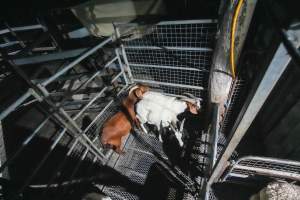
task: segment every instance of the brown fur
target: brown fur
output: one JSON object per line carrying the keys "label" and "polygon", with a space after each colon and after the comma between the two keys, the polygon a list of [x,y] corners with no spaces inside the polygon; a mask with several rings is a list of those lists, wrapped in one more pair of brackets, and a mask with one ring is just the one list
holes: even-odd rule
{"label": "brown fur", "polygon": [[[119,111],[107,121],[105,123],[103,126],[101,137],[101,142],[103,145],[115,147],[113,149],[118,153],[123,153],[121,149],[122,139],[125,136],[127,136],[132,128],[132,126],[126,115],[121,111]],[[138,126],[138,122],[134,108],[135,104],[141,98],[143,94],[149,90],[148,86],[141,85],[137,85],[140,86],[136,89],[123,100],[122,105],[127,111],[128,112],[130,116],[132,121]]]}

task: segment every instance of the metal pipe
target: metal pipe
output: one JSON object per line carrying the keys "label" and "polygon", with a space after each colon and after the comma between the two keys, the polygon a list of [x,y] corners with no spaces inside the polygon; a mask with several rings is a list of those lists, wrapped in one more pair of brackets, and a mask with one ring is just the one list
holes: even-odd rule
{"label": "metal pipe", "polygon": [[[125,49],[123,44],[121,43],[120,47],[121,49],[121,53],[123,57],[126,67],[126,70],[124,69],[126,71],[127,70],[129,81],[129,83],[133,83],[133,77],[130,67],[126,54]],[[117,38],[120,38],[120,34],[119,29],[115,27],[115,33]]]}
{"label": "metal pipe", "polygon": [[90,102],[72,119],[74,120],[78,119],[83,113],[84,112],[90,107],[88,106],[90,106],[104,93],[107,89],[107,87],[105,87],[93,98],[92,98]]}
{"label": "metal pipe", "polygon": [[125,77],[124,73],[124,72],[121,71],[121,72],[116,75],[111,81],[111,83],[115,82],[121,75],[124,75],[123,77]]}
{"label": "metal pipe", "polygon": [[[210,186],[213,182],[217,181],[223,172],[225,166],[233,152],[243,137],[258,113],[271,92],[277,83],[290,62],[291,58],[283,44],[280,45],[275,54],[271,63],[270,64],[261,81],[253,96],[250,96],[251,100],[247,106],[245,112],[240,114],[240,118],[241,120],[237,122],[231,132],[231,138],[224,151],[222,155],[218,161],[214,169],[212,174],[209,179]],[[300,37],[300,30],[294,31],[293,32],[296,36]],[[300,40],[295,40],[295,46],[298,48],[300,44]]]}
{"label": "metal pipe", "polygon": [[52,76],[47,80],[42,83],[43,86],[46,86],[52,82],[57,78],[76,65],[87,57],[92,54],[96,51],[101,48],[108,43],[112,41],[112,38],[110,37],[108,38],[102,42],[86,52],[76,59],[70,63],[65,67],[61,70]]}
{"label": "metal pipe", "polygon": [[220,120],[219,109],[220,111],[220,105],[218,104],[214,104],[213,107],[213,113],[212,126],[212,130],[211,134],[212,138],[212,156],[211,165],[211,169],[213,168],[216,162],[217,158],[217,150],[219,134]]}
{"label": "metal pipe", "polygon": [[121,61],[120,56],[118,50],[119,49],[115,49],[116,56],[118,60],[119,65],[125,81],[125,82],[127,86],[129,84],[128,80],[126,76],[125,70],[122,62]]}
{"label": "metal pipe", "polygon": [[[78,48],[80,49],[67,50],[60,52],[55,52],[47,54],[41,55],[36,55],[20,58],[13,58],[12,61],[13,61],[15,65],[21,65],[34,64],[41,63],[49,61],[66,59],[71,58],[78,56],[87,50],[87,48]],[[14,54],[19,53],[20,53],[20,51],[18,51]]]}

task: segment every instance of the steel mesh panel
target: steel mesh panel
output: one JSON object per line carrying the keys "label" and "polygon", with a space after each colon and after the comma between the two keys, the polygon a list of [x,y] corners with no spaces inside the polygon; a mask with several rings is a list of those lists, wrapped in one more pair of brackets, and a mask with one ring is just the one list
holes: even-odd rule
{"label": "steel mesh panel", "polygon": [[226,179],[232,176],[237,176],[247,178],[248,176],[263,175],[272,176],[282,178],[282,177],[293,180],[295,179],[299,179],[300,177],[300,162],[269,158],[264,157],[260,157],[248,156],[250,157],[246,157],[242,158],[236,162],[226,176],[225,180]]}
{"label": "steel mesh panel", "polygon": [[246,159],[238,162],[238,165],[244,166],[255,167],[255,168],[268,169],[279,171],[295,173],[300,174],[300,163],[296,164],[289,163],[285,162],[281,162],[276,160],[262,160],[250,159]]}
{"label": "steel mesh panel", "polygon": [[210,21],[206,21],[209,23],[204,23],[205,21],[194,21],[192,24],[187,21],[180,22],[160,23],[159,25],[142,27],[147,30],[146,32],[148,33],[144,38],[131,41],[125,43],[126,46],[153,46],[153,43],[160,46],[185,47],[211,47],[213,42],[214,42],[216,30],[216,23],[210,23]]}
{"label": "steel mesh panel", "polygon": [[[123,155],[119,155],[118,161],[114,164],[114,168],[122,174],[127,176],[130,180],[136,183],[144,184],[146,178],[151,166],[156,160],[155,156],[152,155],[148,148],[141,144],[135,139],[133,135],[130,135],[132,141],[127,144],[124,149],[126,153]],[[113,199],[126,199],[131,200],[140,199],[135,195],[124,192],[124,189],[120,187],[111,187],[105,186],[103,192],[109,196]],[[152,145],[152,147],[159,151],[162,150],[161,143],[153,137],[149,135],[145,134],[139,133],[143,138],[147,142]]]}
{"label": "steel mesh panel", "polygon": [[129,64],[144,64],[162,66],[178,67],[187,68],[193,68],[202,70],[206,71],[210,68],[211,62],[212,52],[208,51],[189,51],[169,50],[165,50],[160,48],[156,49],[137,49],[126,49],[126,53]]}
{"label": "steel mesh panel", "polygon": [[153,90],[167,94],[175,95],[179,95],[179,96],[186,92],[193,94],[195,96],[200,98],[202,96],[203,92],[203,91],[197,89],[189,88],[180,87],[164,85],[160,84],[151,84],[147,83]]}
{"label": "steel mesh panel", "polygon": [[233,113],[236,109],[235,110],[236,105],[241,97],[240,92],[244,89],[245,83],[244,81],[240,79],[236,79],[232,85],[230,91],[226,105],[226,109],[224,118],[221,124],[220,132],[225,133],[227,132],[230,127],[228,126],[232,125],[234,119],[233,118]]}
{"label": "steel mesh panel", "polygon": [[145,182],[145,176],[141,176],[134,173],[129,173],[128,176],[131,181],[141,184],[144,184]]}
{"label": "steel mesh panel", "polygon": [[[123,41],[125,52],[124,56],[127,60],[133,77],[133,82],[143,82],[155,88],[162,89],[164,93],[180,95],[185,92],[191,93],[198,97],[205,94],[199,92],[208,87],[208,73],[211,65],[213,49],[213,44],[217,30],[216,23],[211,20],[192,20],[190,21],[182,21],[162,22],[155,25],[145,25],[129,24],[121,25],[117,28],[122,31],[127,30],[127,34],[132,36],[130,40]],[[121,36],[127,35],[125,31]]]}
{"label": "steel mesh panel", "polygon": [[204,75],[202,71],[186,70],[174,69],[168,68],[164,68],[139,66],[131,66],[131,71],[136,79],[147,80],[152,80],[162,82],[179,84],[190,85],[200,86],[204,86],[203,79],[205,75]]}
{"label": "steel mesh panel", "polygon": [[135,200],[139,199],[138,196],[135,195],[125,191],[123,190],[125,189],[119,186],[110,186],[108,187],[104,187],[102,191],[108,196],[112,199],[115,200]]}
{"label": "steel mesh panel", "polygon": [[147,154],[146,155],[148,156],[145,156],[145,153],[137,152],[139,151],[134,151],[133,153],[132,151],[132,155],[130,159],[126,158],[119,161],[117,168],[120,167],[124,169],[130,169],[141,174],[146,175],[147,175],[148,172],[151,166],[155,161],[155,159],[154,157]]}

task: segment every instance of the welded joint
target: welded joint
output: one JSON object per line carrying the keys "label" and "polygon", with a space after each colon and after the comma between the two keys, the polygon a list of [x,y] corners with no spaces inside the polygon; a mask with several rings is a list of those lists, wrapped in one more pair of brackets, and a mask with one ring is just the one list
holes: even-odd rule
{"label": "welded joint", "polygon": [[40,102],[44,101],[43,100],[43,97],[38,94],[34,89],[30,88],[29,87],[29,91],[34,98],[35,98]]}

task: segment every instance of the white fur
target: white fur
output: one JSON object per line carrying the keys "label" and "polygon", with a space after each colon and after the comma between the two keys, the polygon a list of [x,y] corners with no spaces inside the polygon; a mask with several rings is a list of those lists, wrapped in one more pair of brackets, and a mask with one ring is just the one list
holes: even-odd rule
{"label": "white fur", "polygon": [[174,97],[167,96],[157,92],[149,91],[143,95],[143,99],[139,101],[136,106],[136,111],[138,119],[140,120],[142,124],[146,123],[147,122],[150,124],[156,125],[159,130],[161,128],[160,127],[161,122],[163,127],[169,126],[170,123],[176,123],[177,121],[177,115],[183,112],[187,107],[187,106],[186,102],[179,100],[178,100]]}

